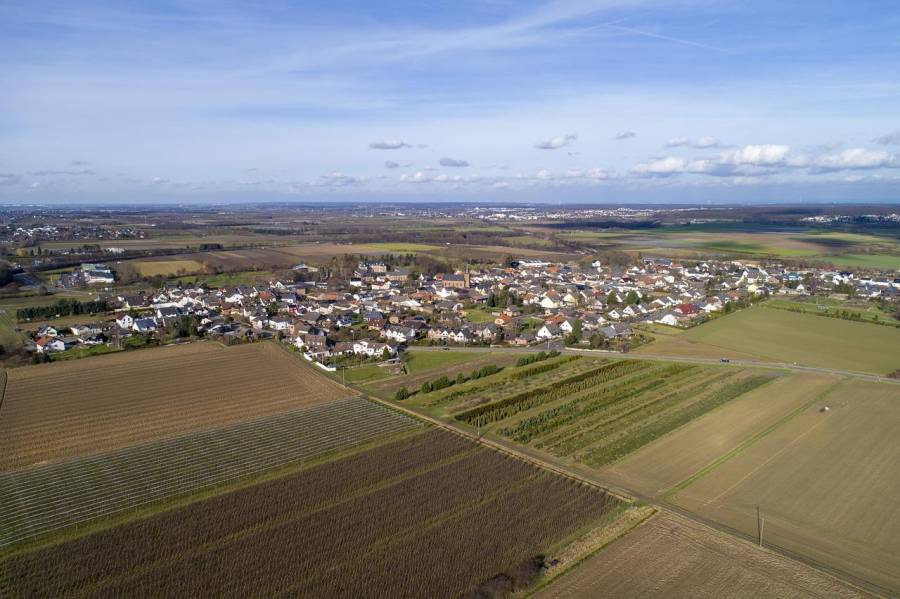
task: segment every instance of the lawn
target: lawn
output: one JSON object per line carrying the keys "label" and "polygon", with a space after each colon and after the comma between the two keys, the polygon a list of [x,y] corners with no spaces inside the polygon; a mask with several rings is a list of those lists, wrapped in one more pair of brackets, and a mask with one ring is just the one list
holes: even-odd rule
{"label": "lawn", "polygon": [[890,373],[900,367],[900,329],[793,312],[761,306],[758,306],[713,320],[690,330],[681,335],[663,338],[637,349],[636,353],[659,355],[715,358],[724,357],[771,362],[796,363],[808,366],[882,374]]}
{"label": "lawn", "polygon": [[406,361],[407,368],[410,374],[417,374],[424,371],[447,366],[476,359],[482,354],[481,353],[461,350],[431,351],[423,351],[409,350]]}
{"label": "lawn", "polygon": [[345,369],[343,375],[348,383],[355,384],[362,384],[390,377],[392,374],[389,369],[380,367],[375,364],[367,364],[362,366]]}
{"label": "lawn", "polygon": [[493,322],[497,317],[492,313],[496,310],[499,314],[500,309],[494,308],[474,308],[466,310],[466,319],[472,323],[478,323]]}

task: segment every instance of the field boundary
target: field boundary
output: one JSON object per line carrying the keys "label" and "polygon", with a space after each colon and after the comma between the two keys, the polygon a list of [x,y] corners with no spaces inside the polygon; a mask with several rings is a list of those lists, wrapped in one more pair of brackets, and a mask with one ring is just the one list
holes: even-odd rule
{"label": "field boundary", "polygon": [[755,434],[723,454],[683,480],[660,493],[658,497],[663,500],[668,500],[678,493],[732,459],[770,434],[783,426],[818,402],[825,398],[840,385],[845,381],[839,380],[807,402],[783,417],[765,429]]}
{"label": "field boundary", "polygon": [[526,590],[523,598],[532,597],[537,593],[571,572],[601,551],[641,526],[645,525],[658,515],[659,511],[655,506],[642,505],[629,508],[616,519],[604,526],[602,525],[587,532],[583,537],[573,540],[567,548],[577,544],[583,538],[590,536],[594,531],[599,529],[606,530],[609,534],[601,536],[600,543],[589,547],[572,562],[567,564],[563,563],[555,571],[551,565],[547,573],[532,587]]}
{"label": "field boundary", "polygon": [[395,403],[366,395],[366,399],[402,412],[409,416],[425,421],[439,428],[493,449],[516,459],[533,465],[568,479],[576,481],[608,494],[612,497],[626,504],[634,504],[634,498],[614,490],[607,486],[552,464],[538,457],[529,455],[499,442],[468,431],[435,417]]}

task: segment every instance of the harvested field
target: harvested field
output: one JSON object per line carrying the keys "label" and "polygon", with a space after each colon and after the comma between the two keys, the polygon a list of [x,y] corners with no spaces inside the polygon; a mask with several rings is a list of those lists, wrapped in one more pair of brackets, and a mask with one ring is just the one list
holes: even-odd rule
{"label": "harvested field", "polygon": [[0,472],[21,469],[63,459],[112,450],[134,444],[231,424],[245,419],[287,412],[349,396],[352,392],[318,374],[274,344],[262,343],[227,348],[211,342],[205,342],[99,356],[90,360],[31,366],[10,370],[0,413]]}
{"label": "harvested field", "polygon": [[619,361],[604,364],[587,371],[556,380],[548,385],[509,395],[456,414],[457,419],[561,457],[566,457],[593,467],[600,467],[616,461],[665,434],[771,380],[775,376],[737,369],[637,361]]}
{"label": "harvested field", "polygon": [[762,305],[721,317],[691,329],[680,335],[661,339],[639,348],[634,352],[660,355],[717,358],[724,357],[772,362],[798,363],[803,365],[880,374],[886,374],[900,367],[900,329],[768,308]]}
{"label": "harvested field", "polygon": [[600,551],[535,595],[536,599],[593,599],[598,597],[633,598],[687,598],[748,599],[784,597],[801,598],[839,597],[848,598],[863,598],[869,595],[845,584],[822,572],[769,551],[761,550],[750,543],[706,527],[680,516],[663,512]]}
{"label": "harvested field", "polygon": [[656,496],[694,475],[743,443],[747,442],[818,398],[838,381],[836,377],[808,374],[795,374],[782,377],[765,386],[745,394],[719,409],[693,421],[680,429],[654,442],[603,471],[603,477],[621,486],[651,496]]}
{"label": "harvested field", "polygon": [[251,420],[227,427],[139,445],[42,467],[0,475],[0,504],[7,508],[0,515],[0,547],[147,504],[217,485],[293,462],[309,460],[330,452],[365,443],[385,435],[421,426],[417,421],[361,398],[335,401],[293,412]]}
{"label": "harvested field", "polygon": [[620,502],[604,493],[550,473],[445,432],[429,431],[330,463],[95,534],[34,551],[9,555],[0,565],[0,591],[11,597],[74,595],[82,597],[245,596],[390,597],[449,597],[484,589],[523,584],[536,574],[540,558],[557,544],[618,513]]}
{"label": "harvested field", "polygon": [[[900,386],[848,380],[786,422],[679,491],[672,499],[676,504],[748,534],[756,534],[756,506],[760,506],[765,520],[764,541],[793,551],[880,586],[887,595],[900,593],[900,493],[900,439],[896,433],[900,419]],[[828,412],[819,411],[823,404],[830,408]]]}

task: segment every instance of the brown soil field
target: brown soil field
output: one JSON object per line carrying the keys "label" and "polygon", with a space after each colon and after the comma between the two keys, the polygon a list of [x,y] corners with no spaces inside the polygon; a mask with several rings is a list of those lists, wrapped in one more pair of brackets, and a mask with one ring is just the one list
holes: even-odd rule
{"label": "brown soil field", "polygon": [[211,342],[198,343],[98,356],[91,359],[24,367],[8,371],[8,381],[0,410],[0,472],[15,470],[62,459],[101,452],[138,443],[221,426],[254,417],[282,413],[352,395],[348,390],[318,374],[274,344],[262,343],[227,348]]}
{"label": "brown soil field", "polygon": [[646,495],[655,496],[683,481],[724,455],[815,399],[838,381],[837,377],[809,374],[796,374],[783,377],[766,386],[753,391],[661,438],[632,455],[601,471],[602,476],[620,486]]}
{"label": "brown soil field", "polygon": [[202,596],[229,597],[265,596],[344,597],[454,597],[523,586],[537,576],[542,558],[555,547],[620,514],[618,500],[595,489],[558,476],[446,432],[433,430],[329,463],[94,534],[27,553],[13,554],[0,563],[0,592],[9,597],[40,596],[117,597]]}
{"label": "brown soil field", "polygon": [[589,558],[536,594],[537,599],[664,598],[756,599],[761,598],[817,598],[828,597],[861,598],[869,595],[813,568],[671,513],[663,512]]}
{"label": "brown soil field", "polygon": [[[900,386],[847,380],[814,404],[680,491],[672,500],[679,505],[752,536],[757,533],[756,506],[760,506],[764,519],[764,542],[773,543],[879,586],[889,594],[900,593],[900,467],[900,437],[896,434],[900,423]],[[831,408],[826,413],[819,410],[824,404]]]}

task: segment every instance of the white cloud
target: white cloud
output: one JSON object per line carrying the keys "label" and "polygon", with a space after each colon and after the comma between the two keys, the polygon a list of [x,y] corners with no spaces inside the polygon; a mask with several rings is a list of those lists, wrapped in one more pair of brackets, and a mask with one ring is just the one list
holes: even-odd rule
{"label": "white cloud", "polygon": [[387,168],[391,169],[400,167],[400,164],[394,161],[389,160],[384,163],[385,168]]}
{"label": "white cloud", "polygon": [[536,143],[534,147],[538,149],[546,149],[555,150],[569,145],[573,142],[577,140],[577,134],[571,133],[556,136],[552,138],[543,140]]}
{"label": "white cloud", "polygon": [[319,177],[317,184],[321,186],[340,187],[358,186],[364,183],[365,179],[352,176],[339,171],[334,171],[330,173]]}
{"label": "white cloud", "polygon": [[768,167],[784,165],[788,154],[790,151],[790,146],[773,144],[767,144],[763,145],[748,145],[736,150],[722,154],[720,162],[736,165],[746,165]]}
{"label": "white cloud", "polygon": [[632,170],[635,174],[646,176],[668,176],[681,173],[686,172],[689,164],[687,160],[677,157],[669,156],[636,165]]}
{"label": "white cloud", "polygon": [[636,137],[636,132],[629,130],[620,132],[615,135],[615,139],[620,140],[624,140]]}
{"label": "white cloud", "polygon": [[427,173],[421,170],[420,170],[412,174],[405,173],[400,176],[400,181],[405,182],[422,183],[431,181],[432,177]]}
{"label": "white cloud", "polygon": [[818,157],[812,163],[813,170],[819,172],[827,172],[840,170],[888,168],[900,168],[900,161],[893,155],[884,151],[875,151],[862,148],[850,148],[837,153]]}
{"label": "white cloud", "polygon": [[689,146],[691,143],[690,139],[686,137],[675,137],[668,140],[665,145],[668,147],[678,147]]}
{"label": "white cloud", "polygon": [[400,140],[380,140],[371,142],[368,146],[372,149],[383,150],[394,150],[413,147],[411,146],[413,145]]}
{"label": "white cloud", "polygon": [[696,148],[700,149],[713,148],[717,148],[721,145],[718,139],[714,137],[710,136],[705,136],[696,140],[693,145]]}
{"label": "white cloud", "polygon": [[465,160],[460,160],[446,157],[440,159],[440,165],[446,167],[469,167],[469,162]]}
{"label": "white cloud", "polygon": [[878,144],[883,145],[900,145],[900,129],[899,129],[892,132],[882,136],[875,138],[873,141]]}
{"label": "white cloud", "polygon": [[699,149],[719,148],[721,145],[720,141],[716,138],[711,136],[704,136],[696,139],[692,139],[687,137],[673,137],[666,142],[666,147],[691,147]]}

